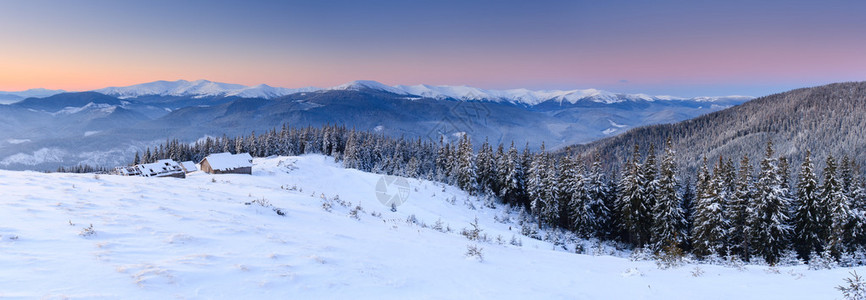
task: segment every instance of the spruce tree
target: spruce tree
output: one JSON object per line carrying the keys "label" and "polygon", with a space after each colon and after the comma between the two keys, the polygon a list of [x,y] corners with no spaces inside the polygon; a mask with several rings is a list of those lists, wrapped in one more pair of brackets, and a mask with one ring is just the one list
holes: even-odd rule
{"label": "spruce tree", "polygon": [[678,194],[678,182],[676,175],[675,153],[671,144],[671,139],[668,138],[659,173],[658,186],[656,193],[656,202],[652,209],[653,225],[651,232],[652,236],[653,249],[657,252],[666,249],[673,251],[674,247],[680,247],[685,237],[684,231],[685,223],[681,206],[681,200]]}
{"label": "spruce tree", "polygon": [[594,221],[590,230],[596,237],[600,238],[607,237],[610,233],[611,219],[610,204],[608,192],[605,179],[600,160],[596,156],[590,169],[586,177],[586,183],[585,185],[590,215]]}
{"label": "spruce tree", "polygon": [[699,257],[715,254],[722,255],[724,252],[726,233],[728,226],[724,213],[724,203],[722,199],[719,195],[720,190],[724,190],[723,181],[721,178],[723,173],[721,167],[717,166],[714,173],[710,175],[705,157],[698,179],[698,186],[697,201],[695,207],[694,227],[691,236],[692,241],[691,244],[694,254]]}
{"label": "spruce tree", "polygon": [[753,204],[756,193],[753,178],[753,169],[748,157],[744,155],[740,162],[740,167],[737,173],[736,187],[733,195],[729,197],[726,209],[726,214],[730,225],[730,229],[728,233],[728,243],[731,254],[738,255],[741,259],[745,260],[749,259],[751,252],[750,246],[751,228],[749,223],[750,207]]}
{"label": "spruce tree", "polygon": [[494,158],[494,153],[492,148],[486,138],[479,151],[476,160],[476,170],[477,182],[479,191],[486,194],[495,190],[494,188],[496,179],[496,162]]}
{"label": "spruce tree", "polygon": [[843,251],[846,236],[848,235],[847,228],[851,216],[849,199],[845,194],[843,190],[842,184],[838,179],[836,160],[831,155],[827,157],[826,164],[824,171],[824,179],[820,197],[826,206],[825,211],[826,216],[825,225],[827,232],[825,249],[829,249],[832,254],[838,258]]}
{"label": "spruce tree", "polygon": [[501,184],[502,188],[500,189],[499,194],[503,201],[512,205],[526,207],[526,203],[521,202],[524,198],[523,193],[525,189],[525,175],[520,156],[517,150],[512,142],[505,156],[502,158],[500,167],[498,168],[500,172],[502,180]]}
{"label": "spruce tree", "polygon": [[797,185],[795,203],[795,209],[792,221],[793,225],[793,237],[794,247],[800,257],[808,261],[810,253],[820,253],[823,251],[822,244],[822,231],[821,224],[826,223],[823,219],[826,215],[823,211],[822,202],[819,197],[818,184],[813,165],[811,161],[811,152],[808,150],[801,166],[797,181]]}
{"label": "spruce tree", "polygon": [[550,166],[549,160],[550,160],[549,154],[544,151],[543,143],[540,151],[534,155],[529,167],[527,183],[527,189],[530,202],[530,211],[541,221],[548,225],[551,225],[548,213],[554,208],[550,207],[552,203],[550,195],[552,186],[549,185],[550,181],[548,177]]}
{"label": "spruce tree", "polygon": [[646,243],[651,244],[653,221],[652,211],[657,201],[657,197],[659,192],[658,167],[655,152],[655,147],[651,144],[645,160],[641,167],[641,180],[640,184],[641,188],[643,206],[646,208],[646,212],[640,221],[640,225],[643,229],[642,235],[645,236]]}
{"label": "spruce tree", "polygon": [[756,200],[753,206],[753,212],[751,225],[753,230],[753,245],[756,254],[760,255],[769,263],[773,264],[777,262],[787,245],[787,240],[790,230],[788,223],[789,219],[788,211],[789,207],[789,200],[786,196],[788,192],[787,188],[783,186],[783,182],[779,168],[777,164],[778,160],[773,155],[772,142],[768,142],[765,153],[765,157],[761,163],[761,171],[758,179]]}
{"label": "spruce tree", "polygon": [[691,248],[690,244],[691,240],[690,235],[693,229],[694,217],[694,204],[696,200],[696,195],[690,178],[684,180],[685,184],[681,193],[681,209],[683,213],[684,222],[684,230],[685,234],[684,239],[684,250],[690,250]]}
{"label": "spruce tree", "polygon": [[472,195],[474,195],[476,191],[476,172],[474,152],[468,135],[463,135],[459,143],[456,155],[456,178],[458,187]]}
{"label": "spruce tree", "polygon": [[564,177],[568,180],[567,186],[569,189],[567,195],[568,201],[570,226],[579,237],[587,238],[594,235],[594,230],[596,226],[595,222],[598,221],[592,214],[590,195],[588,191],[588,181],[584,174],[585,170],[582,164],[571,162],[573,172]]}
{"label": "spruce tree", "polygon": [[639,147],[635,145],[632,158],[627,162],[618,188],[619,196],[617,206],[619,213],[621,229],[625,235],[628,242],[635,246],[641,246],[648,245],[649,241],[649,227],[646,223],[650,218],[650,207],[646,206],[644,191],[645,181],[643,177],[642,166],[640,163],[640,156]]}

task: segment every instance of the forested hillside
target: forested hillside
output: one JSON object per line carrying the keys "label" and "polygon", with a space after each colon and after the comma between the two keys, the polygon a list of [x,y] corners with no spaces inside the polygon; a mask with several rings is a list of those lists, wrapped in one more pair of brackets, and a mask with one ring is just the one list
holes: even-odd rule
{"label": "forested hillside", "polygon": [[667,138],[671,138],[674,147],[678,154],[678,163],[687,170],[696,170],[705,155],[711,162],[721,157],[738,160],[745,155],[754,159],[762,156],[767,142],[771,141],[776,145],[778,155],[787,158],[796,170],[804,158],[807,151],[811,151],[814,157],[822,159],[831,154],[836,156],[851,155],[852,160],[862,166],[866,161],[866,117],[866,82],[847,82],[809,88],[804,88],[758,98],[738,106],[715,112],[694,119],[672,124],[652,125],[634,129],[623,134],[586,144],[567,147],[564,152],[591,157],[598,154],[608,170],[626,162],[636,144],[643,150],[653,145],[659,150]]}

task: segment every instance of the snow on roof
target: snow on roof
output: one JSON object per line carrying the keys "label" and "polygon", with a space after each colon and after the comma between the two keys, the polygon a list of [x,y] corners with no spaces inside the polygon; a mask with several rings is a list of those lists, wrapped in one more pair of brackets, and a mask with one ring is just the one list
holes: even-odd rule
{"label": "snow on roof", "polygon": [[213,170],[217,170],[222,171],[235,169],[245,167],[252,167],[252,157],[247,153],[232,154],[228,152],[223,153],[211,154],[202,161],[207,160],[210,166]]}
{"label": "snow on roof", "polygon": [[193,161],[185,161],[180,163],[181,166],[187,173],[197,171],[198,169],[196,165]]}
{"label": "snow on roof", "polygon": [[169,159],[162,159],[154,163],[142,164],[136,166],[141,172],[141,176],[147,177],[154,176],[165,176],[178,173],[183,173],[183,170],[179,164],[173,160]]}

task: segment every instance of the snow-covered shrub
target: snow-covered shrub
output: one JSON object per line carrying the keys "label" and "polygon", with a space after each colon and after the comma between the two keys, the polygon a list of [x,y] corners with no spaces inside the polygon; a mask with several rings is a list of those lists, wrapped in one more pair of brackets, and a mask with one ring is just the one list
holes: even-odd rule
{"label": "snow-covered shrub", "polygon": [[702,276],[705,272],[700,266],[695,266],[695,268],[691,271],[691,275],[694,277],[698,277]]}
{"label": "snow-covered shrub", "polygon": [[582,243],[579,242],[575,244],[574,249],[574,253],[577,254],[586,254],[587,252],[585,245]]}
{"label": "snow-covered shrub", "polygon": [[465,236],[468,240],[475,241],[479,240],[481,237],[481,232],[483,231],[480,227],[478,223],[478,219],[476,216],[474,220],[470,225],[473,227],[471,229],[463,228],[461,232],[461,234]]}
{"label": "snow-covered shrub", "polygon": [[542,240],[541,236],[538,231],[539,231],[538,225],[534,223],[530,222],[524,222],[521,226],[521,234],[537,240]]}
{"label": "snow-covered shrub", "polygon": [[244,203],[246,205],[254,205],[252,204],[258,205],[265,208],[269,208],[273,211],[278,215],[281,216],[285,216],[286,214],[279,208],[273,206],[267,199],[264,198],[254,199],[253,201]]}
{"label": "snow-covered shrub", "polygon": [[357,220],[360,220],[360,215],[358,214],[363,212],[363,208],[360,205],[360,203],[351,209],[348,215],[350,215],[348,216]]}
{"label": "snow-covered shrub", "polygon": [[470,199],[468,197],[464,199],[464,204],[468,209],[472,210],[476,210],[476,208]]}
{"label": "snow-covered shrub", "polygon": [[851,277],[844,278],[845,285],[841,285],[836,287],[836,289],[842,292],[844,299],[851,300],[862,300],[866,299],[866,283],[861,276],[859,276],[856,271],[850,271]]}
{"label": "snow-covered shrub", "polygon": [[808,269],[813,270],[830,269],[838,267],[838,264],[828,248],[819,255],[812,252],[810,255],[810,260],[808,264]]}
{"label": "snow-covered shrub", "polygon": [[674,244],[670,244],[666,246],[665,245],[664,249],[657,254],[655,261],[658,268],[663,270],[666,269],[679,267],[683,265],[683,258],[684,254],[681,248]]}
{"label": "snow-covered shrub", "polygon": [[745,271],[745,262],[742,261],[738,255],[729,254],[729,255],[725,257],[725,266],[735,268],[739,271]]}
{"label": "snow-covered shrub", "polygon": [[411,225],[419,223],[415,215],[413,214],[412,214],[408,216],[406,220],[406,223]]}
{"label": "snow-covered shrub", "polygon": [[843,252],[842,254],[841,252],[838,262],[839,262],[839,266],[844,267],[853,267],[857,265],[855,261],[854,254],[847,252]]}
{"label": "snow-covered shrub", "polygon": [[431,228],[435,230],[440,232],[444,232],[444,226],[443,228],[444,223],[442,221],[440,217],[434,224]]}
{"label": "snow-covered shrub", "polygon": [[89,237],[95,235],[96,233],[94,229],[92,224],[90,224],[89,227],[83,228],[79,233],[80,236],[85,237]]}
{"label": "snow-covered shrub", "polygon": [[628,258],[632,261],[642,261],[649,260],[653,258],[653,254],[651,250],[647,247],[639,247],[634,249]]}
{"label": "snow-covered shrub", "polygon": [[796,266],[801,265],[804,263],[798,256],[796,252],[792,249],[787,249],[789,250],[784,251],[781,256],[777,265],[784,266]]}
{"label": "snow-covered shrub", "polygon": [[495,200],[495,199],[490,193],[486,193],[484,199],[484,206],[491,209],[496,209]]}
{"label": "snow-covered shrub", "polygon": [[324,211],[331,212],[332,210],[332,206],[333,206],[331,201],[327,199],[323,199],[322,202],[322,208]]}
{"label": "snow-covered shrub", "polygon": [[522,247],[522,240],[518,239],[517,239],[515,235],[512,235],[512,237],[510,241],[510,244],[515,246]]}
{"label": "snow-covered shrub", "polygon": [[471,244],[467,246],[467,250],[465,254],[466,258],[474,258],[478,260],[479,262],[483,262],[483,254],[482,252],[483,248],[478,246],[479,245]]}

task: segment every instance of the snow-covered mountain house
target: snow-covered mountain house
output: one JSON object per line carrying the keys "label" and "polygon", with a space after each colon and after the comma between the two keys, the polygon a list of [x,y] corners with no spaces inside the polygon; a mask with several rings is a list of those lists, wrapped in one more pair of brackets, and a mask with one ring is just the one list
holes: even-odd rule
{"label": "snow-covered mountain house", "polygon": [[124,167],[119,167],[114,170],[114,174],[126,176],[157,177],[168,177],[185,178],[186,173],[179,163],[170,159],[163,159],[156,162]]}
{"label": "snow-covered mountain house", "polygon": [[200,168],[201,170],[210,174],[252,174],[252,158],[249,153],[244,153],[232,154],[228,152],[211,154],[204,158],[200,163]]}
{"label": "snow-covered mountain house", "polygon": [[185,162],[181,162],[180,164],[183,169],[185,173],[190,173],[196,171],[198,171],[198,168],[195,162],[191,161],[183,161]]}

